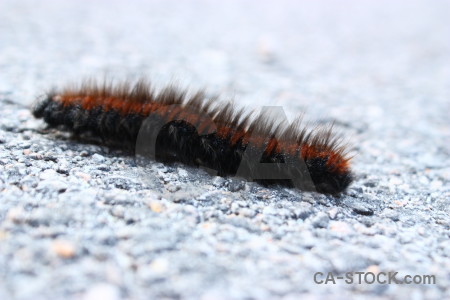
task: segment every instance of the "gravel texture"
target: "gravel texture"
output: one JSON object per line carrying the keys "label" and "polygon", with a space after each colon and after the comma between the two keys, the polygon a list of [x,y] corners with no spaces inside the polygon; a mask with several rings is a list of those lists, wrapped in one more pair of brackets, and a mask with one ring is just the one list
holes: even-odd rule
{"label": "gravel texture", "polygon": [[[0,11],[0,299],[293,299],[450,299],[450,119],[450,3],[443,1],[262,1],[254,2],[220,1],[147,1],[25,1],[1,0]],[[132,155],[97,144],[83,143],[62,132],[46,129],[44,124],[30,115],[29,106],[46,89],[88,76],[101,77],[106,74],[118,79],[148,75],[158,88],[169,82],[222,94],[222,99],[234,98],[240,106],[282,105],[289,117],[306,110],[307,119],[325,122],[336,119],[336,128],[349,138],[356,155],[352,163],[356,179],[346,194],[339,198],[284,188],[267,188],[235,178],[210,177],[205,171],[178,165],[153,164],[148,168],[138,167]],[[436,284],[331,284],[314,284],[313,275],[318,272],[340,275],[350,272],[397,272],[404,275],[436,275]]]}

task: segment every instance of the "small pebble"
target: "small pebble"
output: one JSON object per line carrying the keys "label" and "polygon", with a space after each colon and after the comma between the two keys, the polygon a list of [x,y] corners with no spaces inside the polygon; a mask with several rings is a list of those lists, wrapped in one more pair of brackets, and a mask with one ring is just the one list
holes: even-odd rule
{"label": "small pebble", "polygon": [[52,249],[54,253],[55,253],[62,258],[68,259],[74,257],[76,252],[74,244],[72,242],[63,240],[57,240],[52,243]]}

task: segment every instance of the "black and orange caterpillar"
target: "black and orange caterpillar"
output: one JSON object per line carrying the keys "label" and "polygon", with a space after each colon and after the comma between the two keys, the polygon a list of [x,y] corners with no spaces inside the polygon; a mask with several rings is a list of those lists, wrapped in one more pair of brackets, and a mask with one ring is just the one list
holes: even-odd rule
{"label": "black and orange caterpillar", "polygon": [[[61,127],[77,134],[90,133],[108,142],[113,142],[134,149],[141,129],[145,120],[150,120],[150,128],[153,121],[166,124],[158,130],[156,142],[156,159],[160,161],[179,161],[189,165],[202,166],[217,171],[219,176],[235,176],[244,160],[244,153],[251,148],[256,153],[261,153],[259,163],[277,163],[279,179],[261,179],[260,182],[293,185],[291,179],[312,180],[312,186],[302,185],[304,189],[329,194],[338,194],[344,191],[352,181],[348,151],[339,138],[333,134],[331,126],[313,130],[301,125],[300,118],[288,125],[269,123],[263,115],[252,117],[252,113],[236,109],[232,103],[217,102],[214,98],[208,99],[202,91],[190,96],[185,92],[171,86],[158,93],[154,92],[147,80],[141,80],[134,84],[127,82],[117,85],[87,81],[78,86],[67,87],[59,91],[51,91],[41,98],[33,108],[34,117],[42,118],[51,127]],[[243,177],[250,179],[259,179],[252,166],[247,166],[248,172]]]}

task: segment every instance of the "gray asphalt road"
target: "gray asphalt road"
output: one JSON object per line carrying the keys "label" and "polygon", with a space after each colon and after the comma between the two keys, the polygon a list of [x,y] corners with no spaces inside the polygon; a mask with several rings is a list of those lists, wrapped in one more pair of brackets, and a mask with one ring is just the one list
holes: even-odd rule
{"label": "gray asphalt road", "polygon": [[[449,2],[440,1],[276,1],[241,2],[233,1],[135,1],[22,1],[2,0],[0,4],[0,299],[305,299],[450,299],[450,244],[449,239],[450,159],[450,33]],[[305,111],[307,119],[324,122],[336,119],[336,126],[353,144],[353,169],[357,179],[341,199],[284,188],[266,188],[250,182],[208,176],[207,172],[182,166],[155,163],[145,171],[137,167],[133,157],[121,151],[72,140],[68,134],[46,129],[41,121],[33,119],[28,108],[35,98],[53,86],[77,81],[88,76],[101,78],[105,75],[118,79],[148,76],[158,88],[172,82],[195,89],[206,87],[208,91],[246,106],[282,105],[289,117]],[[336,278],[336,284],[314,283],[314,273],[345,276],[347,272],[398,272],[397,280],[407,275],[434,275],[436,284],[359,283],[356,273],[352,285]]]}

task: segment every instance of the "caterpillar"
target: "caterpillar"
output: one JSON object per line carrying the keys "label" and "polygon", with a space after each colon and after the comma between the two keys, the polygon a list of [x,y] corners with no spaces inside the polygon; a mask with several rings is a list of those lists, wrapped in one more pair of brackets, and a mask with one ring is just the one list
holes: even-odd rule
{"label": "caterpillar", "polygon": [[168,163],[176,161],[214,171],[218,176],[238,176],[264,184],[279,184],[304,190],[337,195],[345,191],[353,179],[350,164],[351,157],[341,138],[334,134],[332,126],[312,129],[302,124],[300,117],[290,124],[276,122],[263,113],[255,116],[254,112],[236,108],[232,102],[219,102],[216,97],[208,97],[202,91],[189,95],[186,91],[170,86],[157,93],[145,78],[134,83],[128,81],[118,84],[105,81],[101,83],[91,80],[57,90],[53,90],[40,97],[31,110],[35,118],[42,118],[51,127],[67,130],[77,135],[88,133],[101,139],[106,143],[114,143],[132,150],[143,153],[147,151],[152,159]]}

